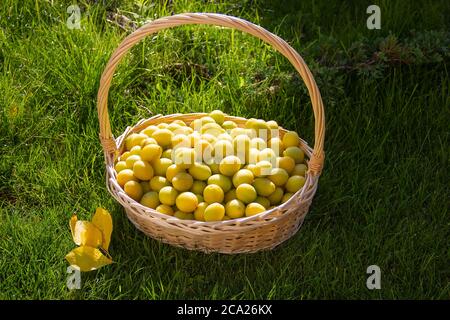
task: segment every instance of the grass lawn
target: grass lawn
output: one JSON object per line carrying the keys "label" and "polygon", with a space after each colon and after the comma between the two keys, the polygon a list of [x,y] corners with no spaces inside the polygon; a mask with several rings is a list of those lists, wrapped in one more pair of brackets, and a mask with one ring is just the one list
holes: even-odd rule
{"label": "grass lawn", "polygon": [[[447,1],[349,1],[345,5],[328,1],[222,1],[78,1],[81,11],[81,29],[69,29],[66,24],[69,15],[66,11],[72,1],[2,0],[0,17],[0,299],[305,299],[328,298],[347,299],[450,298],[450,166],[449,157],[450,135],[450,36],[450,7]],[[146,237],[129,222],[122,208],[106,191],[103,154],[98,138],[96,97],[100,76],[112,52],[134,26],[114,23],[113,13],[127,16],[137,24],[162,16],[190,11],[219,12],[246,18],[281,36],[303,55],[317,80],[326,108],[326,163],[313,204],[301,230],[289,240],[272,251],[243,255],[205,254],[172,247]],[[226,29],[202,26],[191,26],[167,30],[138,44],[118,68],[110,91],[109,108],[114,135],[120,135],[127,126],[153,114],[183,113],[221,109],[230,114],[276,121],[285,127],[297,131],[311,144],[314,138],[311,106],[304,86],[288,61],[255,38]],[[74,248],[68,225],[69,217],[76,212],[81,219],[88,219],[99,205],[113,213],[114,227],[110,251],[115,263],[94,272],[82,274],[82,290],[68,291],[65,254]],[[382,18],[381,30],[368,30],[366,7],[373,3],[380,5]],[[376,264],[382,269],[381,290],[366,289],[367,267]],[[403,42],[427,48],[423,56],[413,50],[414,59],[397,48]]]}

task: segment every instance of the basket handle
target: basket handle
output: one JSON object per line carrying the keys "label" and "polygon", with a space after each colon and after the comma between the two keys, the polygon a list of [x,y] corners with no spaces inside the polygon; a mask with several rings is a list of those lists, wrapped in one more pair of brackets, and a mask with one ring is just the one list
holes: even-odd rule
{"label": "basket handle", "polygon": [[325,123],[323,102],[317,85],[309,69],[300,55],[284,40],[261,27],[242,19],[221,14],[209,13],[185,13],[161,18],[153,21],[139,28],[125,38],[114,52],[107,64],[101,76],[97,99],[97,105],[100,128],[100,139],[105,155],[109,155],[117,151],[117,146],[112,135],[107,106],[108,94],[111,82],[116,68],[119,63],[128,50],[145,37],[164,29],[171,28],[176,26],[197,24],[222,26],[236,29],[252,35],[262,40],[271,45],[288,59],[298,72],[303,80],[307,88],[311,99],[315,120],[315,141],[312,155],[309,162],[309,172],[315,175],[320,175],[324,161],[324,153],[323,149],[325,132]]}

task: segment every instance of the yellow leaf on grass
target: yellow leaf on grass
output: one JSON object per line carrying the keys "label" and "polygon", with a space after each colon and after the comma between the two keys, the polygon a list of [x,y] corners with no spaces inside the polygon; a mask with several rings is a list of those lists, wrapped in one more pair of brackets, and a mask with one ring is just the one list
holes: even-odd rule
{"label": "yellow leaf on grass", "polygon": [[102,254],[100,250],[98,249],[87,246],[80,246],[67,254],[65,258],[69,262],[71,266],[78,269],[83,272],[95,270],[101,267],[112,263],[112,260]]}
{"label": "yellow leaf on grass", "polygon": [[73,239],[75,243],[80,246],[87,246],[95,248],[102,246],[103,239],[102,232],[92,223],[88,221],[76,221],[74,228],[73,235]]}
{"label": "yellow leaf on grass", "polygon": [[111,235],[113,227],[112,220],[110,213],[106,210],[102,208],[97,208],[95,214],[92,219],[92,223],[101,231],[103,236],[102,240],[102,248],[106,250],[107,251],[109,247]]}
{"label": "yellow leaf on grass", "polygon": [[75,227],[76,223],[78,220],[76,215],[73,215],[70,220],[69,222],[71,233],[73,238],[75,238]]}
{"label": "yellow leaf on grass", "polygon": [[71,216],[69,223],[73,240],[79,247],[73,250],[66,255],[66,260],[74,267],[84,272],[95,270],[105,265],[111,264],[112,260],[107,251],[110,243],[111,234],[113,229],[111,216],[109,212],[99,207],[91,221],[79,221],[76,215]]}

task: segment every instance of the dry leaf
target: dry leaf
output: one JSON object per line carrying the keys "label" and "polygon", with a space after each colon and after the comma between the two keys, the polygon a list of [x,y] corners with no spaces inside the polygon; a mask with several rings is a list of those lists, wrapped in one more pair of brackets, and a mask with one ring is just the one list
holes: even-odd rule
{"label": "dry leaf", "polygon": [[89,246],[95,248],[102,246],[103,239],[102,232],[92,223],[88,221],[76,221],[73,234],[73,239],[75,243],[80,246]]}
{"label": "dry leaf", "polygon": [[70,220],[69,222],[71,233],[73,238],[75,238],[75,227],[76,223],[78,220],[76,215],[73,215]]}
{"label": "dry leaf", "polygon": [[112,263],[112,260],[102,254],[100,250],[98,249],[87,246],[80,246],[67,254],[65,258],[70,264],[72,266],[84,272],[95,270],[101,267]]}
{"label": "dry leaf", "polygon": [[92,222],[102,233],[102,248],[108,251],[112,231],[113,227],[112,220],[110,213],[106,210],[102,208],[97,208],[96,212],[93,218],[92,217]]}
{"label": "dry leaf", "polygon": [[83,272],[95,270],[105,265],[113,263],[108,251],[111,235],[113,228],[111,214],[106,210],[98,207],[91,223],[90,221],[79,221],[76,215],[71,216],[69,223],[73,240],[79,247],[73,250],[66,255],[66,260],[75,268]]}

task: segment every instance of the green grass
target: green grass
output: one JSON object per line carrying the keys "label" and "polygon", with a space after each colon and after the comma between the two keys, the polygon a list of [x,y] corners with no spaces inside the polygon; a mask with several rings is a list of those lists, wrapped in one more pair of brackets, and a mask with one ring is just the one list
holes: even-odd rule
{"label": "green grass", "polygon": [[[345,6],[324,1],[291,1],[281,6],[271,1],[158,1],[153,5],[148,1],[114,1],[105,7],[92,1],[78,1],[82,11],[81,31],[66,28],[68,1],[22,1],[3,0],[0,11],[0,299],[219,299],[410,298],[450,299],[449,145],[450,101],[449,60],[427,65],[391,66],[377,79],[355,73],[326,74],[312,57],[305,56],[317,77],[324,101],[327,121],[326,164],[313,205],[301,230],[287,242],[272,251],[246,255],[203,254],[172,247],[147,238],[128,221],[121,206],[107,193],[95,102],[100,75],[111,53],[127,33],[106,21],[106,10],[137,13],[139,21],[175,13],[194,11],[220,12],[244,17],[286,38],[301,54],[324,39],[333,38],[337,44],[329,50],[346,50],[361,37],[374,39],[392,34],[402,39],[412,30],[449,30],[449,10],[447,1],[375,1],[382,9],[382,30],[369,32],[365,26],[367,3],[356,1]],[[114,135],[118,135],[129,125],[150,114],[203,111],[219,108],[230,114],[276,120],[288,128],[297,130],[307,141],[313,143],[313,122],[311,108],[305,89],[286,60],[258,40],[238,32],[208,27],[184,27],[166,31],[137,45],[118,68],[110,91],[109,108]],[[83,274],[81,290],[69,291],[66,287],[66,254],[74,247],[68,227],[68,219],[75,212],[87,220],[98,205],[113,213],[114,229],[110,251],[116,263],[91,273]],[[373,263],[381,267],[383,289],[371,291],[366,288],[366,268]],[[187,68],[173,68],[173,63],[180,63]],[[196,63],[205,69],[188,68]]]}

